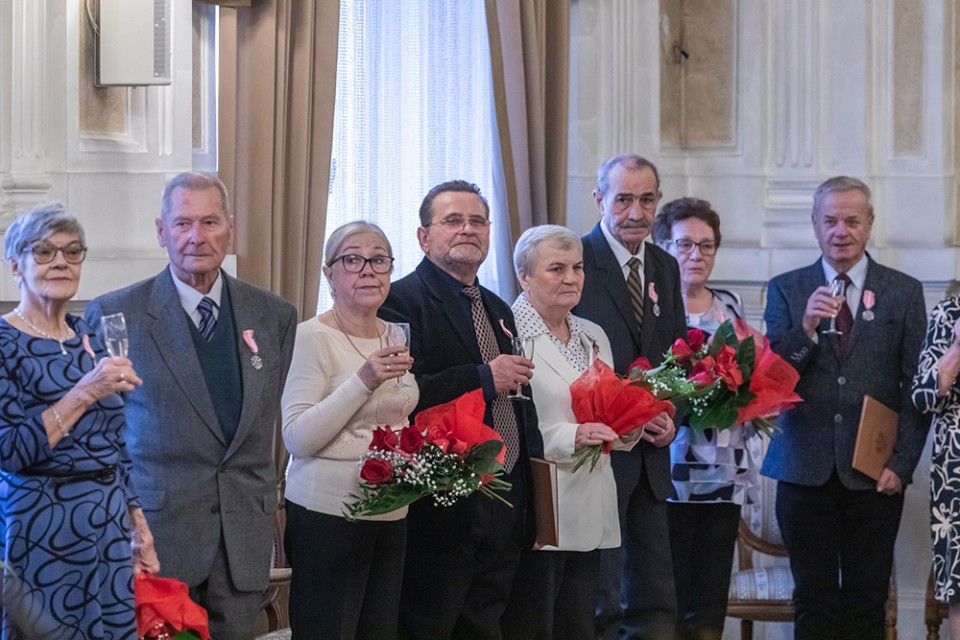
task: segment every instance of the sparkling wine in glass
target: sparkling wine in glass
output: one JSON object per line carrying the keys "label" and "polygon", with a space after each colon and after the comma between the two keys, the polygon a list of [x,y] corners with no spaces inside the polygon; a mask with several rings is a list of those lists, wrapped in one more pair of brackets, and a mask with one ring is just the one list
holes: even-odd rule
{"label": "sparkling wine in glass", "polygon": [[[845,294],[845,288],[846,284],[845,280],[837,278],[830,283],[830,290],[831,294],[838,302],[842,304]],[[823,331],[824,334],[829,334],[840,335],[843,333],[836,328],[836,314],[831,319],[827,330]]]}
{"label": "sparkling wine in glass", "polygon": [[[534,352],[534,339],[531,337],[515,336],[511,338],[513,354],[531,359],[533,358]],[[531,398],[523,394],[521,383],[517,383],[516,391],[509,394],[510,398],[516,400],[530,400]]]}
{"label": "sparkling wine in glass", "polygon": [[[392,322],[387,324],[387,342],[388,346],[404,346],[409,348],[410,344],[410,324],[405,322]],[[403,375],[397,379],[397,386],[404,387],[412,386],[408,383],[403,381]]]}
{"label": "sparkling wine in glass", "polygon": [[128,337],[124,314],[122,313],[108,315],[101,317],[101,326],[103,338],[108,352],[112,357],[126,357],[128,349]]}

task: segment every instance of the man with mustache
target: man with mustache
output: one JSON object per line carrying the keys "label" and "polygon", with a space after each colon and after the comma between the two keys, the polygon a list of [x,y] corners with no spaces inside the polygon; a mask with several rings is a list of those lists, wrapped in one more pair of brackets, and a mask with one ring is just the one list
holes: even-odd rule
{"label": "man with mustache", "polygon": [[[866,251],[874,219],[870,188],[858,179],[840,176],[825,180],[814,193],[811,221],[823,256],[814,263],[771,279],[765,315],[770,346],[801,373],[796,392],[805,400],[780,416],[760,473],[778,480],[776,511],[795,582],[795,638],[883,639],[884,617],[895,542],[904,501],[903,492],[920,457],[930,422],[911,403],[911,385],[925,331],[925,303],[920,281],[876,263]],[[899,414],[894,450],[878,480],[851,468],[863,400],[868,394]],[[830,282],[844,280],[845,294],[833,297]],[[840,333],[829,333],[831,318]]]}
{"label": "man with mustache", "polygon": [[[652,163],[637,155],[617,155],[599,166],[597,188],[593,193],[601,221],[582,239],[585,279],[581,301],[572,313],[598,323],[610,338],[616,372],[625,375],[634,360],[644,355],[656,366],[675,339],[686,335],[686,319],[680,287],[679,269],[674,257],[647,241],[661,196],[658,171]],[[605,638],[673,639],[677,612],[665,501],[673,493],[668,446],[677,433],[671,417],[664,413],[646,425],[641,443],[628,452],[614,451],[610,457],[617,484],[622,547],[602,552],[597,617],[598,633]]]}
{"label": "man with mustache", "polygon": [[435,506],[429,498],[412,504],[408,516],[407,546],[401,594],[400,636],[407,639],[469,638],[479,640],[500,640],[500,623],[519,562],[522,544],[532,544],[532,536],[524,542],[530,455],[543,456],[543,446],[533,402],[508,400],[507,392],[529,382],[533,365],[529,358],[512,355],[510,335],[518,335],[511,309],[504,301],[478,283],[477,274],[490,246],[489,206],[476,185],[459,179],[437,185],[426,194],[421,206],[418,239],[425,256],[414,272],[394,282],[379,315],[386,320],[410,322],[412,366],[421,395],[411,419],[421,410],[450,401],[467,392],[482,388],[487,405],[484,422],[502,434],[505,444],[504,477],[513,487],[504,497],[514,508],[476,493],[449,507]]}

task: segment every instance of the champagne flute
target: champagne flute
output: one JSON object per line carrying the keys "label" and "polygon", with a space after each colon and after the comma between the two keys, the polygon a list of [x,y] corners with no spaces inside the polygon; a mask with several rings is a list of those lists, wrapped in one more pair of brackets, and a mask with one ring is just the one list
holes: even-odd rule
{"label": "champagne flute", "polygon": [[[842,303],[845,295],[845,288],[846,284],[845,280],[836,277],[830,284],[830,293],[838,302]],[[824,334],[828,334],[841,335],[843,331],[839,331],[836,327],[836,314],[831,317],[828,329],[823,331]]]}
{"label": "champagne flute", "polygon": [[[534,338],[530,337],[516,336],[512,336],[511,339],[513,354],[531,359],[533,358],[534,352]],[[523,394],[522,389],[522,384],[518,382],[517,387],[515,392],[511,392],[508,397],[514,400],[530,400],[531,398]]]}
{"label": "champagne flute", "polygon": [[113,357],[126,357],[128,350],[128,337],[124,314],[122,313],[115,313],[117,314],[106,315],[101,318],[101,328],[103,337],[108,353]]}
{"label": "champagne flute", "polygon": [[[409,347],[410,343],[410,324],[405,322],[389,322],[387,330],[387,346],[404,346]],[[403,381],[403,375],[397,381],[397,387],[408,387],[412,385]]]}

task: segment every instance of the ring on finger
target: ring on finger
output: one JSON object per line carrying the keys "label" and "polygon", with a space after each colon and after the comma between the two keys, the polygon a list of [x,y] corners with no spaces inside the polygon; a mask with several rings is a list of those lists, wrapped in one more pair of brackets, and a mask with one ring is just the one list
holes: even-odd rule
{"label": "ring on finger", "polygon": [[122,383],[125,379],[125,375],[122,371],[120,374],[120,378],[119,378]]}
{"label": "ring on finger", "polygon": [[387,370],[390,371],[392,370],[391,364],[389,362],[386,366]]}

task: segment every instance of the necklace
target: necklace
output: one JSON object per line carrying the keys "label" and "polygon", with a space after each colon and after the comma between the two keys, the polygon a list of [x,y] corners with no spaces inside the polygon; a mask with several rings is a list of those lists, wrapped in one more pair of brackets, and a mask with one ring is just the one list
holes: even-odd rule
{"label": "necklace", "polygon": [[[370,356],[363,354],[352,341],[348,333],[344,329],[335,306],[331,308],[336,323],[340,331],[346,338],[348,342],[357,354],[361,356],[364,360],[368,360]],[[379,348],[383,348],[382,334],[378,332]]]}
{"label": "necklace", "polygon": [[22,321],[31,329],[42,337],[48,339],[57,341],[60,347],[60,350],[63,355],[68,355],[63,343],[71,337],[71,332],[69,326],[65,333],[58,337],[48,333],[37,326],[24,315],[18,306],[14,308],[14,312],[18,317]]}

